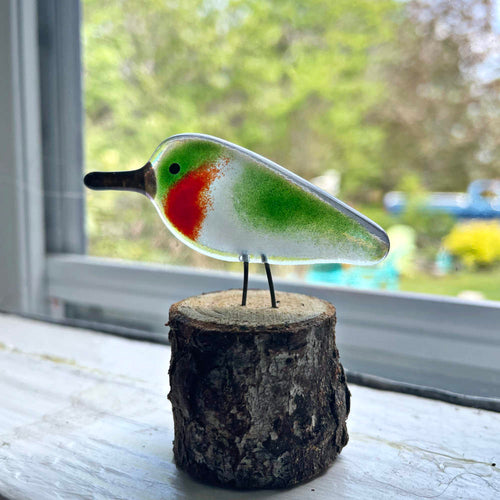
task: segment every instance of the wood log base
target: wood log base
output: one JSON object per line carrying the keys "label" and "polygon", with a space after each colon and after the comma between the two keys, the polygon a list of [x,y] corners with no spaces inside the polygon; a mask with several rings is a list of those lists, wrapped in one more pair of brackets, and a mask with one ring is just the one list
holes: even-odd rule
{"label": "wood log base", "polygon": [[310,479],[324,471],[348,442],[346,422],[349,411],[350,395],[335,343],[335,308],[327,302],[303,294],[277,293],[278,309],[270,308],[268,290],[252,290],[248,292],[247,306],[240,306],[241,290],[230,290],[188,298],[171,306],[169,320],[172,355],[169,373],[175,430],[174,455],[177,465],[199,480],[213,484],[245,489],[266,488],[286,488]]}

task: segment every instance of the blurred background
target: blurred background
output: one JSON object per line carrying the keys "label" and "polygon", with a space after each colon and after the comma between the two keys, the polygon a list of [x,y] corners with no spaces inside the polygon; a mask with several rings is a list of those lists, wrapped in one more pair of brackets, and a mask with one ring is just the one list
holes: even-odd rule
{"label": "blurred background", "polygon": [[[246,1],[217,0],[83,0],[86,170],[129,170],[143,166],[162,139],[180,132],[197,132],[216,135],[262,154],[330,192],[380,224],[389,233],[393,249],[384,263],[373,267],[331,265],[311,266],[274,266],[276,276],[335,285],[441,294],[476,300],[500,300],[500,15],[493,0],[415,1],[372,0]],[[239,265],[211,259],[187,248],[171,235],[147,198],[124,192],[87,192],[87,227],[90,255],[242,272]]]}

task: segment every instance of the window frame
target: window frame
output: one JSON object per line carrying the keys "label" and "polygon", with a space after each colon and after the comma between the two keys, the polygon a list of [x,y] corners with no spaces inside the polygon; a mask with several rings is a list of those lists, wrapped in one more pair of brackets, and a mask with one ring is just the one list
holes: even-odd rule
{"label": "window frame", "polygon": [[45,234],[43,220],[42,174],[41,161],[42,156],[40,127],[40,110],[37,23],[36,3],[29,0],[8,0],[0,3],[0,66],[2,70],[0,85],[0,155],[1,174],[0,191],[0,224],[2,235],[0,243],[0,309],[7,311],[43,313],[46,309],[44,272],[45,268]]}
{"label": "window frame", "polygon": [[83,144],[84,130],[82,66],[80,35],[81,13],[79,0],[38,0],[38,18],[41,115],[43,153],[43,170],[45,201],[45,219],[46,249],[48,253],[67,253],[82,254],[86,253],[85,220],[85,203],[82,176],[84,164],[84,148]]}
{"label": "window frame", "polygon": [[[7,173],[19,183],[15,190],[0,184],[2,196],[2,233],[15,235],[0,247],[2,270],[0,287],[2,311],[36,315],[59,316],[62,320],[74,318],[130,326],[145,332],[145,338],[166,334],[165,324],[170,304],[185,297],[208,291],[241,287],[241,276],[236,274],[95,258],[85,255],[83,167],[83,118],[80,40],[80,6],[78,0],[20,0],[0,3],[0,23],[6,24],[1,31],[5,39],[0,50],[2,66],[10,77],[0,84],[0,104],[8,119],[0,121],[0,147],[8,153],[1,160]],[[337,338],[343,361],[350,370],[461,393],[477,394],[476,387],[483,387],[484,396],[500,397],[500,365],[494,361],[500,359],[500,302],[472,302],[446,297],[397,292],[367,291],[276,280],[277,289],[314,295],[332,302],[338,309]],[[251,275],[251,287],[267,288],[264,277]],[[26,185],[34,195],[24,200],[22,187]]]}

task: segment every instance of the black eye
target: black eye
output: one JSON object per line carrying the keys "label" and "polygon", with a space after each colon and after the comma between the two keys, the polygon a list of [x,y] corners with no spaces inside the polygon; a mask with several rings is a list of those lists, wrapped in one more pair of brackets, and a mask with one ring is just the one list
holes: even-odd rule
{"label": "black eye", "polygon": [[179,173],[180,169],[180,165],[177,163],[172,163],[169,167],[169,171],[170,173],[175,175],[175,174]]}

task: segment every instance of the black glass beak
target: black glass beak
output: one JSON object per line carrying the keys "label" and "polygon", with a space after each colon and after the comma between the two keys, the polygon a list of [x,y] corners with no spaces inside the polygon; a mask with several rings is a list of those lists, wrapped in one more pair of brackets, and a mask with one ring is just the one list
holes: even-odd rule
{"label": "black glass beak", "polygon": [[139,169],[131,171],[105,172],[91,172],[84,177],[84,184],[89,188],[95,190],[109,190],[132,191],[140,193],[152,198],[156,196],[156,178],[154,170],[150,162]]}

